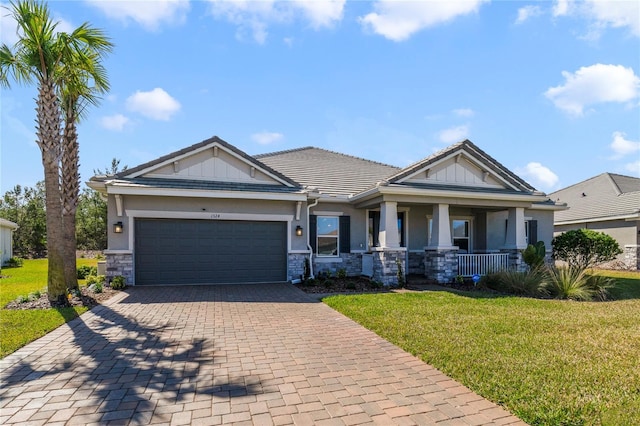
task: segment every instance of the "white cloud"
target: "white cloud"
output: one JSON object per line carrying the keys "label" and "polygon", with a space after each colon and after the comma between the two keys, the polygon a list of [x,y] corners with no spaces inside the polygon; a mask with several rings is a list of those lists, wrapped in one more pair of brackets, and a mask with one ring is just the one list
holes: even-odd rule
{"label": "white cloud", "polygon": [[264,145],[268,145],[283,139],[283,134],[281,133],[264,131],[259,133],[255,133],[251,135],[251,139],[259,144]]}
{"label": "white cloud", "polygon": [[439,139],[443,142],[449,144],[459,142],[468,138],[469,132],[469,125],[462,125],[442,130],[439,133]]}
{"label": "white cloud", "polygon": [[539,16],[542,14],[542,10],[539,6],[527,5],[528,6],[521,7],[518,11],[518,15],[516,19],[515,24],[522,24],[530,18]]}
{"label": "white cloud", "polygon": [[595,22],[596,26],[604,28],[608,27],[617,28],[628,27],[633,35],[640,37],[640,3],[636,0],[618,1],[594,0],[587,0],[586,5],[588,13]]}
{"label": "white cloud", "polygon": [[537,162],[530,162],[523,168],[516,168],[515,172],[520,176],[529,182],[535,187],[539,189],[548,190],[552,189],[555,187],[559,180],[558,176],[548,168]]}
{"label": "white cloud", "polygon": [[346,0],[326,0],[318,1],[298,0],[286,1],[264,0],[260,1],[240,0],[235,1],[225,0],[208,0],[210,12],[214,17],[224,19],[238,26],[235,38],[245,40],[247,32],[258,44],[264,44],[268,37],[268,26],[275,24],[289,23],[297,19],[306,20],[312,28],[316,30],[333,26],[343,18],[343,11]]}
{"label": "white cloud", "polygon": [[587,0],[579,2],[572,0],[557,0],[552,9],[552,13],[553,17],[567,16],[584,18],[589,22],[590,26],[588,33],[582,38],[591,39],[598,39],[603,31],[608,28],[628,28],[633,35],[640,37],[640,2],[633,0]]}
{"label": "white cloud", "polygon": [[482,4],[489,0],[443,1],[408,1],[380,0],[374,4],[374,11],[364,16],[359,18],[360,23],[367,29],[394,41],[404,41],[420,30],[453,20],[457,17],[477,12]]}
{"label": "white cloud", "polygon": [[626,164],[625,166],[625,170],[631,173],[635,176],[636,176],[640,177],[640,160],[634,162]]}
{"label": "white cloud", "polygon": [[616,131],[612,134],[613,139],[610,147],[614,153],[613,159],[618,159],[630,154],[637,152],[640,152],[640,141],[633,141],[625,139],[626,135],[624,133]]}
{"label": "white cloud", "polygon": [[126,100],[127,109],[131,111],[137,112],[146,117],[156,120],[168,121],[174,113],[180,110],[181,106],[179,102],[172,97],[165,91],[161,88],[156,88],[148,92],[137,91]]}
{"label": "white cloud", "polygon": [[458,109],[454,109],[452,112],[456,115],[462,117],[472,117],[475,115],[475,111],[473,109],[467,108],[462,108]]}
{"label": "white cloud", "polygon": [[573,7],[573,0],[556,0],[552,9],[552,13],[554,17],[563,16],[567,15]]}
{"label": "white cloud", "polygon": [[587,67],[582,67],[574,73],[563,71],[562,74],[565,79],[565,85],[549,88],[544,95],[553,102],[556,107],[574,116],[583,116],[585,106],[606,102],[630,102],[639,96],[640,88],[640,78],[634,74],[633,68],[626,68],[621,65],[612,65],[597,64]]}
{"label": "white cloud", "polygon": [[130,122],[129,118],[121,114],[114,114],[116,115],[102,117],[100,121],[103,127],[109,130],[118,131],[122,131],[126,125]]}
{"label": "white cloud", "polygon": [[190,9],[189,0],[168,0],[140,1],[115,1],[93,0],[85,0],[91,5],[96,8],[101,10],[107,17],[119,20],[125,23],[133,21],[150,31],[157,31],[162,24],[177,25],[185,22],[187,13]]}

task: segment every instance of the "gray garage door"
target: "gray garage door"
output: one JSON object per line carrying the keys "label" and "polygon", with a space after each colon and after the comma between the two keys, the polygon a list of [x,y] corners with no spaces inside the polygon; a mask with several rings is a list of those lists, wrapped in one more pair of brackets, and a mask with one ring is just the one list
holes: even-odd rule
{"label": "gray garage door", "polygon": [[266,282],[285,281],[287,264],[286,222],[264,222],[152,219],[135,219],[135,272],[137,285],[154,284],[188,284]]}

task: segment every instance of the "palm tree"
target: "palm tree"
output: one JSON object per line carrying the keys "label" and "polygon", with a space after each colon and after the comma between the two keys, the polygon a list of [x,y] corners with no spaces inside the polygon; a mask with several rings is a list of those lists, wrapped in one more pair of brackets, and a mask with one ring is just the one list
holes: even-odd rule
{"label": "palm tree", "polygon": [[61,163],[62,191],[62,220],[64,239],[64,254],[65,260],[64,273],[66,285],[69,290],[78,288],[75,259],[76,253],[76,213],[78,205],[80,185],[79,166],[79,148],[77,130],[77,123],[84,115],[85,109],[89,104],[97,105],[99,101],[98,95],[109,90],[109,85],[105,70],[101,64],[102,56],[111,51],[113,46],[101,30],[92,28],[86,23],[77,28],[72,34],[60,33],[59,38],[62,45],[64,62],[60,71],[60,97],[64,114],[64,124],[62,139],[62,159]]}
{"label": "palm tree", "polygon": [[45,181],[48,266],[48,298],[53,301],[62,301],[66,293],[63,267],[61,193],[59,175],[59,163],[61,154],[60,133],[61,116],[55,81],[55,71],[60,59],[59,45],[56,41],[56,23],[52,21],[47,6],[28,0],[11,4],[10,11],[18,26],[20,37],[12,49],[3,44],[0,50],[0,85],[9,86],[7,75],[11,74],[18,83],[31,83],[35,81],[38,86],[36,127],[37,131],[37,143],[41,152]]}
{"label": "palm tree", "polygon": [[[38,88],[37,107],[37,142],[41,152],[45,178],[47,227],[48,277],[48,296],[51,301],[63,302],[66,294],[65,264],[71,263],[75,277],[75,247],[71,258],[65,250],[63,227],[62,196],[60,177],[60,165],[63,152],[67,151],[69,160],[65,161],[66,177],[69,199],[65,201],[65,206],[77,205],[77,196],[72,196],[79,183],[78,171],[76,123],[79,116],[80,99],[84,99],[84,93],[90,93],[91,81],[97,86],[108,87],[96,81],[104,81],[104,70],[99,63],[102,54],[110,50],[112,46],[101,31],[95,30],[84,24],[70,34],[55,32],[57,23],[51,20],[47,5],[32,0],[11,2],[10,11],[18,26],[20,38],[12,48],[3,44],[0,50],[0,85],[8,86],[10,73],[18,83],[36,83]],[[72,127],[65,126],[65,140],[73,140],[68,149],[63,149],[61,130],[61,113],[60,96],[65,102],[65,119]],[[80,81],[86,85],[85,89],[80,88]]]}

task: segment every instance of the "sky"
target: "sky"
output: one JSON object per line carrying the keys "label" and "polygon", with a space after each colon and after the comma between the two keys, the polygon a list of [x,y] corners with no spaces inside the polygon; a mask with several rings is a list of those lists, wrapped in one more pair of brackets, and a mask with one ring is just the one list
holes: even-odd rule
{"label": "sky", "polygon": [[[111,87],[99,106],[88,109],[79,129],[81,179],[85,181],[116,158],[130,168],[217,135],[250,155],[314,146],[401,167],[415,162],[466,138],[538,189],[549,193],[605,172],[640,177],[640,2],[592,0],[519,1],[479,0],[443,1],[219,1],[86,1],[48,1],[59,31],[69,32],[86,21],[107,33],[116,47],[104,61]],[[11,86],[0,90],[1,163],[0,190],[3,194],[17,185],[32,186],[44,177],[40,152],[35,142],[35,87],[11,82]],[[11,47],[17,39],[14,23],[3,8],[0,40]]]}

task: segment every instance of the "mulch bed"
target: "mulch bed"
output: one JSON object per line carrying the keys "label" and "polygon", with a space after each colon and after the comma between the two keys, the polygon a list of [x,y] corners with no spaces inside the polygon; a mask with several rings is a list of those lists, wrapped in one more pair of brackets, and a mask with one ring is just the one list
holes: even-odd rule
{"label": "mulch bed", "polygon": [[330,278],[317,278],[314,280],[309,280],[296,285],[297,288],[307,293],[316,294],[338,293],[343,294],[378,292],[388,292],[392,290],[388,287],[381,287],[376,285],[369,279],[365,277],[351,277],[341,278],[334,277]]}
{"label": "mulch bed", "polygon": [[119,290],[114,290],[104,285],[101,293],[97,293],[93,292],[86,287],[81,287],[81,296],[72,298],[67,300],[67,303],[52,303],[49,301],[47,293],[42,293],[40,298],[38,299],[22,303],[18,303],[17,301],[13,301],[7,304],[3,309],[16,310],[43,309],[60,308],[82,306],[87,307],[90,309],[104,302],[120,292]]}

